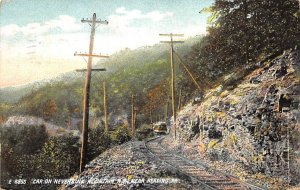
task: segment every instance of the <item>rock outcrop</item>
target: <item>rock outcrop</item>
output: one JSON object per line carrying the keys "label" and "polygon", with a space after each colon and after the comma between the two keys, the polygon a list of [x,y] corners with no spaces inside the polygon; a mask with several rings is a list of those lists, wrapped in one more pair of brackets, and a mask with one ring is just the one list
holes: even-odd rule
{"label": "rock outcrop", "polygon": [[198,145],[199,156],[214,161],[233,162],[242,164],[249,172],[256,173],[262,173],[271,177],[277,177],[285,181],[290,181],[290,184],[295,184],[300,182],[300,132],[299,118],[300,114],[299,108],[300,96],[300,52],[299,51],[287,51],[282,55],[267,63],[244,78],[236,87],[232,89],[220,86],[212,90],[205,95],[202,102],[197,105],[190,104],[179,113],[177,121],[179,141],[183,143]]}

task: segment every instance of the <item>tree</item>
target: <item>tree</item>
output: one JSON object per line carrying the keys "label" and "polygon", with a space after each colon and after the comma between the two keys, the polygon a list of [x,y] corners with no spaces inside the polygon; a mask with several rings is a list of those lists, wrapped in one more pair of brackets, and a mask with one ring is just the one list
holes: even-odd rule
{"label": "tree", "polygon": [[163,109],[165,105],[168,101],[169,85],[168,80],[162,80],[161,82],[153,87],[147,91],[146,97],[147,97],[146,101],[146,105],[143,105],[143,110],[142,110],[144,114],[147,114],[154,110],[155,110],[158,112],[160,111],[158,110],[163,110],[162,107]]}
{"label": "tree", "polygon": [[58,109],[56,103],[54,99],[50,99],[52,100],[48,100],[44,107],[43,112],[44,116],[47,118],[49,118],[55,115],[56,114]]}
{"label": "tree", "polygon": [[208,81],[214,81],[228,73],[236,70],[243,69],[258,61],[270,56],[274,56],[278,55],[288,48],[293,48],[300,43],[299,3],[295,0],[283,0],[279,1],[269,0],[260,0],[256,1],[244,0],[216,0],[212,6],[203,10],[212,14],[209,20],[208,35],[204,37],[201,43],[194,46],[190,54],[189,59],[192,64],[192,68],[197,68],[199,75],[209,79]]}

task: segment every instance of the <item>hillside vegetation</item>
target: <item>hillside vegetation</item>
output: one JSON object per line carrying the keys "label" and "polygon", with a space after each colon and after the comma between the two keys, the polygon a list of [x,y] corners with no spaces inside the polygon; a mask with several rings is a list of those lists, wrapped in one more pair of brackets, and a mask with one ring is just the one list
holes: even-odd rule
{"label": "hillside vegetation", "polygon": [[[135,50],[125,49],[113,55],[106,61],[102,61],[94,65],[94,68],[106,68],[108,72],[93,73],[91,89],[91,115],[98,118],[103,116],[103,88],[102,83],[105,79],[107,86],[107,93],[108,111],[112,117],[123,114],[126,119],[130,108],[130,98],[133,93],[136,97],[137,109],[142,112],[138,115],[142,115],[151,109],[155,109],[158,105],[151,105],[147,104],[151,89],[160,85],[163,80],[167,84],[169,80],[169,56],[170,58],[168,45],[164,45],[158,44],[158,45],[143,47]],[[41,85],[33,90],[31,85],[19,89],[21,90],[7,88],[2,90],[6,97],[1,99],[1,105],[3,109],[1,109],[3,120],[12,115],[30,115],[40,117],[60,125],[65,125],[68,121],[70,117],[77,118],[81,118],[84,80],[84,73],[73,72],[68,73]],[[175,47],[175,51],[182,56],[187,55],[191,48],[198,40],[198,38],[189,38],[184,44]],[[165,95],[163,101],[167,101],[169,88],[168,85],[165,85],[163,90]],[[178,75],[179,77],[182,70],[176,65]],[[8,98],[13,94],[11,99]]]}

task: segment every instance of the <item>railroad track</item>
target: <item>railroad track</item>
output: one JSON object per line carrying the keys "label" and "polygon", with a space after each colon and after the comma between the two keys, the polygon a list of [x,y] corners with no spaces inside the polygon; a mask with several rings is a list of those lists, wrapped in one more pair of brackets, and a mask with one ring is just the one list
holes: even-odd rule
{"label": "railroad track", "polygon": [[182,156],[176,155],[166,150],[161,144],[163,137],[153,139],[146,141],[146,146],[152,154],[161,161],[166,163],[180,172],[190,177],[194,181],[198,182],[199,186],[204,190],[266,190],[262,188],[248,183],[243,182],[238,179],[234,177],[215,170],[209,168],[204,165],[200,165],[200,164],[192,161]]}

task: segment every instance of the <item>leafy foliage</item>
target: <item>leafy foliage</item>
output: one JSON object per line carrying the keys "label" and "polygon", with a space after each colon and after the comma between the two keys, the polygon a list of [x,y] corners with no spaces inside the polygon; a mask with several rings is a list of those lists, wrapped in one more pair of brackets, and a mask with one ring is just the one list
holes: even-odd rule
{"label": "leafy foliage", "polygon": [[57,112],[57,106],[54,100],[52,99],[48,101],[47,101],[43,110],[43,114],[46,118],[51,117],[53,117]]}
{"label": "leafy foliage", "polygon": [[109,134],[105,132],[104,132],[103,128],[99,128],[99,127],[97,128],[93,128],[89,130],[89,134],[88,149],[88,156],[87,160],[91,160],[97,156],[110,147],[112,139],[111,141]]}
{"label": "leafy foliage", "polygon": [[1,147],[1,184],[6,185],[9,179],[19,179],[21,178],[26,179],[36,177],[38,177],[40,173],[36,169],[36,156],[39,152],[48,138],[45,128],[45,126],[16,126],[12,127],[4,127],[0,128],[1,136],[1,141],[0,139]]}
{"label": "leafy foliage", "polygon": [[128,129],[128,126],[120,126],[116,128],[111,134],[111,139],[113,143],[117,144],[121,144],[125,142],[130,140],[131,138],[130,133]]}
{"label": "leafy foliage", "polygon": [[[108,71],[100,74],[95,72],[92,76],[91,87],[90,112],[94,117],[98,118],[104,115],[103,110],[103,92],[102,81],[106,79],[107,89],[107,107],[108,113],[115,116],[123,114],[129,115],[130,108],[130,98],[133,93],[136,97],[136,104],[138,123],[141,118],[149,119],[145,114],[150,107],[155,107],[156,112],[159,112],[159,105],[153,105],[159,102],[150,100],[148,95],[153,89],[159,87],[163,80],[163,86],[156,90],[164,90],[157,93],[164,94],[160,99],[166,102],[168,98],[167,94],[169,90],[168,83],[168,79],[170,74],[169,69],[169,46],[160,44],[157,45],[140,48],[135,50],[125,49],[117,53],[104,63],[100,62],[96,67],[105,67]],[[61,126],[66,126],[70,118],[81,118],[82,112],[83,87],[84,75],[76,72],[66,73],[60,80],[53,80],[30,91],[24,96],[14,105],[5,104],[3,113],[5,114],[3,120],[12,115],[30,115],[44,118],[46,120]],[[195,43],[195,38],[187,40],[185,43],[175,47],[176,51],[181,55],[187,54],[190,49],[191,45]],[[108,121],[112,124],[118,126],[112,121]],[[143,103],[149,101],[153,103],[145,103]],[[109,118],[115,118],[110,115]]]}
{"label": "leafy foliage", "polygon": [[190,61],[195,63],[194,65],[202,76],[208,77],[209,81],[214,81],[219,77],[235,69],[244,67],[270,55],[276,55],[289,48],[293,48],[300,43],[299,25],[299,3],[295,0],[284,0],[280,1],[266,0],[251,1],[247,0],[216,0],[212,7],[203,11],[211,11],[210,25],[208,29],[208,34],[204,39],[204,43],[198,44],[194,47],[190,55]]}
{"label": "leafy foliage", "polygon": [[[0,141],[1,145],[1,185],[6,188],[23,189],[56,189],[56,184],[34,185],[29,183],[31,179],[64,179],[69,177],[79,171],[80,151],[80,146],[79,137],[70,135],[56,136],[48,137],[46,130],[44,126],[14,126],[10,127],[0,127],[1,137]],[[90,129],[89,134],[88,151],[87,160],[90,161],[107,149],[113,144],[111,143],[120,144],[130,140],[129,132],[125,126],[119,127],[110,135],[99,128]],[[14,186],[14,184],[8,184],[10,179],[27,179],[28,183],[22,186]]]}
{"label": "leafy foliage", "polygon": [[80,110],[82,106],[82,87],[79,86],[79,83],[73,82],[56,82],[58,83],[48,84],[40,88],[36,91],[34,91],[29,94],[21,99],[19,103],[14,106],[10,114],[14,114],[31,115],[35,116],[42,117],[46,120],[50,120],[57,124],[65,124],[65,122],[70,116],[76,117],[80,117]]}
{"label": "leafy foliage", "polygon": [[43,145],[47,140],[48,136],[44,125],[38,126],[18,126],[18,125],[14,127],[5,127],[1,128],[1,144],[6,145],[12,149],[12,152],[19,154],[30,154],[35,153],[39,150],[40,150]]}
{"label": "leafy foliage", "polygon": [[[255,63],[269,59],[278,55],[287,49],[294,48],[300,44],[300,27],[299,18],[300,14],[299,3],[297,0],[284,0],[280,1],[264,0],[255,1],[245,0],[215,0],[214,4],[210,7],[203,9],[200,13],[212,13],[208,21],[209,27],[207,28],[208,34],[201,39],[194,45],[186,58],[186,62],[188,67],[200,85],[203,91],[224,82],[226,75],[234,73],[239,75],[230,83],[235,83],[247,73],[256,67]],[[191,81],[184,77],[179,77],[178,85],[183,89],[183,98],[188,99],[196,96],[200,92],[195,90],[195,87]]]}
{"label": "leafy foliage", "polygon": [[79,164],[79,142],[78,144],[79,139],[78,137],[70,136],[59,136],[57,137],[51,137],[44,145],[40,152],[37,156],[37,169],[41,172],[41,176],[48,179],[51,178],[63,178],[71,175],[77,172]]}
{"label": "leafy foliage", "polygon": [[136,136],[138,140],[143,140],[150,137],[154,136],[153,129],[152,131],[152,126],[150,125],[145,124],[143,125],[139,128],[138,128],[136,132]]}
{"label": "leafy foliage", "polygon": [[149,113],[150,111],[160,109],[162,104],[163,105],[166,104],[168,102],[169,82],[168,80],[162,80],[159,84],[148,90],[146,95],[147,97],[146,105],[145,105],[143,110],[145,113]]}

